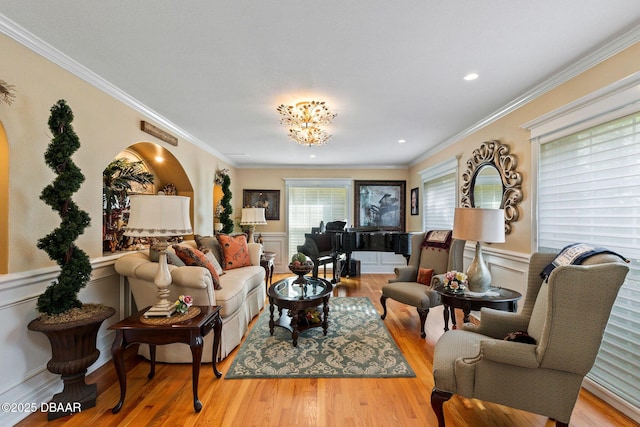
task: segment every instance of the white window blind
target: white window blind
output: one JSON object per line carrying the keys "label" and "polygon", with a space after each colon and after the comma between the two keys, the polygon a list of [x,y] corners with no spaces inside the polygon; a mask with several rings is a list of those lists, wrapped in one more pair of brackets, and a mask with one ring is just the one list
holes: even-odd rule
{"label": "white window blind", "polygon": [[538,183],[538,249],[557,251],[570,243],[585,242],[611,249],[631,260],[630,271],[614,305],[599,354],[588,378],[634,407],[640,408],[640,276],[640,111],[540,145]]}
{"label": "white window blind", "polygon": [[314,187],[290,186],[288,190],[288,211],[289,259],[297,250],[297,246],[305,243],[305,233],[311,232],[312,227],[319,227],[321,220],[325,223],[339,220],[348,221],[348,208],[347,187]]}
{"label": "white window blind", "polygon": [[449,229],[453,229],[453,220],[457,197],[456,190],[456,167],[444,175],[428,180],[423,183],[423,208],[422,206],[424,229],[425,231],[432,230]]}

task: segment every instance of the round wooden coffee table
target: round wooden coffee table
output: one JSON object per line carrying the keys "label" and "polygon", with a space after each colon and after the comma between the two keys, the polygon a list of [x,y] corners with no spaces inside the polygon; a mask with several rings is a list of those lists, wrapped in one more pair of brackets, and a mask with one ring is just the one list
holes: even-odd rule
{"label": "round wooden coffee table", "polygon": [[[329,281],[319,278],[305,277],[304,285],[295,283],[300,279],[296,276],[280,280],[269,287],[268,294],[270,305],[270,319],[269,324],[271,336],[273,335],[275,326],[284,327],[292,332],[293,347],[297,347],[298,332],[314,327],[322,326],[324,334],[326,336],[328,327],[329,300],[333,287]],[[321,320],[314,322],[306,321],[305,314],[306,310],[318,307],[322,304],[322,310]],[[274,310],[277,305],[280,317],[274,321]]]}
{"label": "round wooden coffee table", "polygon": [[505,288],[491,288],[486,295],[476,296],[464,293],[460,294],[456,294],[446,291],[442,285],[438,285],[435,289],[441,297],[442,302],[444,306],[444,331],[449,331],[448,325],[450,315],[454,329],[456,329],[455,307],[463,310],[464,316],[463,321],[465,323],[469,322],[469,315],[472,310],[479,310],[483,307],[487,307],[500,310],[507,310],[511,312],[517,311],[517,302],[522,296],[519,292]]}

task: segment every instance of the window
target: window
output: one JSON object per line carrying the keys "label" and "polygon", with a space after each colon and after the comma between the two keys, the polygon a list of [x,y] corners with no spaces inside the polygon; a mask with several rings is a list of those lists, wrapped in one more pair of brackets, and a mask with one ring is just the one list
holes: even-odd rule
{"label": "window", "polygon": [[539,151],[538,200],[538,250],[558,250],[570,243],[583,242],[606,247],[619,253],[631,260],[630,271],[614,305],[597,360],[588,377],[595,382],[635,406],[640,408],[640,360],[637,356],[637,349],[640,342],[640,235],[640,138],[640,112],[638,112],[561,138],[541,145]]}
{"label": "window", "polygon": [[313,227],[318,227],[321,221],[328,222],[339,220],[350,222],[351,217],[349,212],[351,187],[351,181],[337,180],[287,180],[288,230],[289,258],[297,251],[297,246],[304,244],[305,239],[304,234],[310,232]]}
{"label": "window", "polygon": [[423,204],[422,208],[423,222],[423,228],[425,231],[437,229],[453,229],[453,222],[454,212],[457,205],[457,168],[458,160],[454,158],[428,169],[420,174],[421,175],[423,190]]}

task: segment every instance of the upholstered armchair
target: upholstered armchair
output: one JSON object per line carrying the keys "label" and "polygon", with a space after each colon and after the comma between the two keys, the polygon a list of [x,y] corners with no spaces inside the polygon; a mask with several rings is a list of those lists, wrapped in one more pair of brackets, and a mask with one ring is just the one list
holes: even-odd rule
{"label": "upholstered armchair", "polygon": [[[465,325],[462,330],[455,330],[444,333],[435,346],[433,369],[435,386],[431,396],[431,403],[440,427],[444,426],[443,404],[454,394],[487,401],[547,416],[555,421],[558,426],[568,426],[584,377],[593,366],[614,301],[628,271],[628,267],[616,255],[600,254],[588,258],[580,265],[557,266],[551,273],[547,281],[543,281],[539,273],[555,258],[555,254],[534,253],[531,257],[528,274],[528,286],[523,309],[519,314],[483,308],[479,326]],[[523,331],[536,340],[536,345],[505,340],[506,335],[518,331]]]}
{"label": "upholstered armchair", "polygon": [[[395,269],[395,278],[389,280],[388,284],[383,286],[380,300],[383,310],[382,319],[386,319],[387,311],[386,302],[388,298],[417,308],[420,320],[422,338],[426,338],[425,327],[426,320],[430,308],[441,305],[440,295],[435,291],[435,287],[443,281],[444,273],[451,270],[462,271],[465,240],[449,240],[440,244],[435,243],[431,246],[424,246],[425,239],[429,232],[415,234],[411,236],[411,252],[408,265]],[[432,269],[431,278],[427,277],[425,284],[418,282],[420,269]]]}

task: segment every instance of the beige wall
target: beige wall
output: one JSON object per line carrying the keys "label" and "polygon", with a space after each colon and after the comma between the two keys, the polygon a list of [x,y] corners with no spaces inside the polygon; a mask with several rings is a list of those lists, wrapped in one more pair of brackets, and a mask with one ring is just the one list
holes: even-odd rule
{"label": "beige wall", "polygon": [[324,178],[329,178],[361,180],[408,180],[407,169],[323,169],[303,168],[297,169],[277,168],[264,168],[262,169],[240,169],[238,176],[238,192],[234,194],[234,211],[239,217],[242,204],[242,189],[255,189],[280,190],[280,221],[268,221],[268,225],[260,227],[260,232],[286,232],[285,179]]}
{"label": "beige wall", "polygon": [[[181,138],[176,148],[139,131],[139,122],[148,118],[7,37],[0,34],[0,50],[2,57],[11,59],[3,62],[2,79],[16,86],[17,100],[10,106],[0,103],[0,122],[4,128],[8,145],[9,165],[8,185],[9,239],[8,273],[17,272],[53,265],[44,252],[36,248],[36,241],[59,224],[58,216],[38,198],[40,191],[55,177],[44,163],[43,156],[50,139],[47,123],[50,108],[58,99],[65,99],[75,113],[74,129],[81,139],[81,147],[73,158],[87,178],[74,200],[92,217],[92,225],[77,242],[93,258],[102,256],[101,233],[101,173],[106,164],[123,149],[137,142],[150,141],[163,146],[177,158],[186,171],[194,191],[194,231],[205,235],[212,232],[213,216],[213,181],[216,168],[229,168],[232,185],[234,216],[240,213],[243,189],[281,189],[281,221],[271,221],[261,232],[285,232],[284,178],[350,178],[354,179],[407,180],[407,190],[419,185],[419,172],[455,155],[461,155],[461,173],[472,151],[484,140],[497,139],[507,144],[518,159],[518,169],[523,175],[524,199],[520,206],[520,220],[513,224],[513,230],[504,244],[495,246],[513,251],[529,253],[531,237],[531,160],[528,133],[520,128],[522,124],[639,70],[640,44],[635,45],[466,138],[408,169],[236,169],[222,162],[212,154]],[[421,230],[421,217],[407,215],[407,230]]]}
{"label": "beige wall", "polygon": [[[524,197],[519,209],[521,218],[513,224],[512,232],[508,235],[504,244],[495,244],[496,248],[525,253],[531,253],[532,202],[531,197],[532,170],[531,163],[531,148],[529,140],[529,132],[521,128],[523,124],[541,116],[634,73],[640,71],[640,42],[629,48],[543,95],[513,112],[410,168],[409,175],[408,188],[419,186],[420,181],[419,172],[454,156],[461,155],[459,179],[462,183],[462,174],[466,169],[466,162],[470,157],[472,152],[484,141],[496,139],[509,146],[511,153],[516,155],[518,160],[517,170],[522,173]],[[419,217],[410,217],[409,229],[419,226]]]}
{"label": "beige wall", "polygon": [[[185,169],[194,191],[194,231],[203,234],[211,234],[213,221],[213,181],[216,168],[229,167],[214,156],[181,138],[176,148],[140,131],[140,121],[150,119],[7,37],[0,34],[0,50],[2,57],[12,59],[3,62],[2,79],[15,86],[16,100],[11,106],[0,103],[0,122],[4,127],[8,144],[9,164],[9,252],[8,273],[14,273],[52,265],[46,254],[36,247],[37,240],[59,225],[58,215],[39,199],[40,191],[56,177],[44,163],[44,153],[50,141],[50,134],[47,123],[51,107],[60,99],[65,99],[74,112],[73,126],[81,141],[81,147],[73,156],[74,162],[80,167],[86,179],[80,190],[74,197],[77,204],[91,215],[92,224],[78,240],[79,246],[87,252],[91,258],[102,256],[102,169],[123,149],[140,141],[149,141],[163,146],[175,156]],[[235,180],[236,171],[231,168],[231,178]]]}

